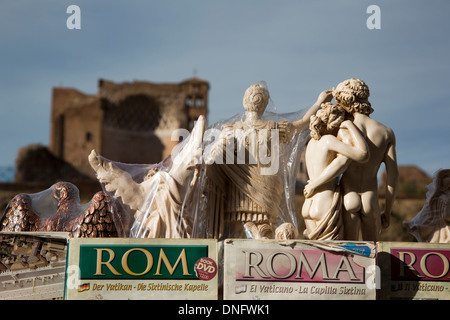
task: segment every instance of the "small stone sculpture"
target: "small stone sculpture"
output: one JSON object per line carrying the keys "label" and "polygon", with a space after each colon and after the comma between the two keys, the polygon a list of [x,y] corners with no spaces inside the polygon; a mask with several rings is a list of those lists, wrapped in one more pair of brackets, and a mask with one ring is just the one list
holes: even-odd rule
{"label": "small stone sculpture", "polygon": [[277,227],[275,231],[275,239],[280,240],[298,239],[298,231],[296,226],[295,226],[291,223],[283,223]]}
{"label": "small stone sculpture", "polygon": [[[278,156],[281,145],[286,144],[290,141],[293,135],[307,129],[310,116],[319,109],[321,104],[332,99],[331,91],[323,91],[316,102],[306,113],[302,118],[292,122],[284,121],[278,122],[271,120],[264,120],[263,115],[269,101],[269,92],[264,85],[258,83],[249,87],[244,94],[243,105],[246,111],[244,120],[221,126],[222,133],[205,160],[210,164],[207,173],[210,184],[209,188],[215,191],[209,193],[213,214],[210,218],[215,221],[215,237],[220,238],[224,237],[241,238],[247,237],[257,239],[272,238],[276,237],[284,238],[296,236],[294,232],[289,231],[293,225],[289,229],[285,224],[278,230],[274,230],[275,226],[280,223],[282,195],[284,187],[279,168],[273,163],[279,161]],[[245,156],[239,155],[239,150],[245,150]],[[229,140],[233,148],[229,147]],[[264,158],[267,154],[271,157]],[[223,161],[225,159],[232,161]]]}
{"label": "small stone sculpture", "polygon": [[89,161],[92,167],[96,172],[98,180],[104,184],[106,191],[111,193],[122,202],[125,208],[129,210],[133,223],[131,230],[131,237],[158,238],[190,238],[192,234],[194,217],[192,212],[184,206],[189,200],[188,198],[197,182],[201,163],[203,134],[205,129],[205,118],[200,115],[188,140],[179,148],[179,152],[174,155],[167,166],[150,166],[147,175],[142,182],[135,181],[128,171],[120,168],[116,163],[99,155],[93,150],[89,156]]}
{"label": "small stone sculpture", "polygon": [[428,189],[426,197],[426,202],[421,211],[409,222],[404,221],[404,225],[409,232],[420,242],[439,243],[450,243],[450,169],[441,169],[436,174],[431,184],[427,186]]}
{"label": "small stone sculpture", "polygon": [[[361,80],[353,78],[340,83],[333,91],[333,95],[336,101],[346,112],[346,116],[360,131],[367,143],[370,155],[367,162],[357,162],[343,156],[337,156],[320,175],[317,182],[310,180],[316,186],[335,179],[342,174],[340,184],[343,197],[343,206],[344,240],[359,240],[360,232],[364,241],[377,241],[381,232],[381,228],[388,228],[390,214],[397,190],[398,180],[398,172],[395,145],[395,135],[391,129],[369,117],[373,110],[368,99],[370,94],[368,86]],[[385,164],[387,179],[385,197],[385,208],[383,213],[379,207],[377,176],[381,163]],[[307,185],[306,190],[314,189]]]}
{"label": "small stone sculpture", "polygon": [[359,131],[351,121],[345,120],[345,110],[337,104],[325,103],[317,113],[311,117],[310,126],[312,138],[307,145],[305,156],[307,171],[311,181],[305,186],[305,201],[302,208],[302,215],[305,221],[306,229],[304,235],[306,239],[315,240],[344,240],[344,232],[342,218],[342,198],[339,186],[336,179],[322,183],[318,178],[333,160],[338,156],[343,156],[353,161],[366,162],[369,156],[367,144]]}
{"label": "small stone sculpture", "polygon": [[[16,196],[11,200],[6,208],[0,223],[1,231],[33,231],[50,232],[57,231],[70,233],[72,237],[116,237],[121,230],[120,217],[121,212],[120,208],[115,201],[103,192],[96,193],[88,204],[80,205],[79,191],[76,186],[68,182],[58,182],[47,190],[33,194],[20,194]],[[119,223],[115,224],[115,220],[112,214],[113,210],[118,216]]]}

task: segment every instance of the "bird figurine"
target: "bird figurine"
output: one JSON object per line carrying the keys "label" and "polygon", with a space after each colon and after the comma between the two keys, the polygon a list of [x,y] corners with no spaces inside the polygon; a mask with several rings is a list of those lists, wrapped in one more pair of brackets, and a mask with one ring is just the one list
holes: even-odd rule
{"label": "bird figurine", "polygon": [[70,233],[72,237],[82,238],[103,237],[117,237],[122,229],[115,224],[115,217],[120,220],[121,212],[121,207],[113,198],[103,191],[97,192],[92,198],[90,202],[84,205],[80,204],[79,190],[74,184],[67,182],[58,182],[52,186],[47,190],[33,194],[20,194],[15,196],[9,203],[6,208],[0,221],[0,231],[31,231],[50,232],[57,231]]}

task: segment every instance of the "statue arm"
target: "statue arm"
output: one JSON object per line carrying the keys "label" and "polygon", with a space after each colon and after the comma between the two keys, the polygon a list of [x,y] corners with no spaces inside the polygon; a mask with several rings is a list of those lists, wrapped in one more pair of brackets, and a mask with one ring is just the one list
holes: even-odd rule
{"label": "statue arm", "polygon": [[336,137],[329,135],[324,136],[323,138],[326,138],[329,149],[338,153],[355,161],[362,163],[369,161],[370,154],[368,146],[366,141],[353,123],[352,121],[346,120],[341,124],[340,129],[338,135],[346,135],[341,131],[347,129],[350,135],[348,143],[343,142]]}
{"label": "statue arm", "polygon": [[224,159],[223,158],[226,153],[226,145],[227,141],[234,141],[234,134],[234,130],[233,125],[229,124],[221,126],[221,130],[215,129],[210,129],[210,132],[214,132],[214,140],[209,147],[205,154],[204,160],[207,165],[210,165],[214,163],[222,164]]}
{"label": "statue arm", "polygon": [[345,172],[349,165],[351,161],[350,159],[342,155],[338,154],[336,158],[323,170],[319,176],[312,180],[309,180],[307,184],[304,189],[305,198],[309,198],[315,194],[315,190],[322,185],[331,181],[335,179]]}
{"label": "statue arm", "polygon": [[[352,160],[359,162],[367,162],[370,156],[368,146],[365,139],[364,139],[359,131],[351,121],[347,120],[342,123],[340,127],[341,128],[338,134],[341,138],[348,143],[343,142],[336,137],[331,135],[325,135],[320,139],[325,139],[328,149],[337,152],[337,156],[323,171],[318,177],[308,182],[304,190],[305,197],[309,197],[313,195],[316,189],[323,184],[337,178],[340,174],[344,173],[351,161]],[[343,132],[346,128],[350,136]],[[352,145],[354,142],[355,146]]]}
{"label": "statue arm", "polygon": [[177,182],[178,190],[173,190],[174,193],[178,191],[180,198],[183,200],[189,186],[193,182],[192,178],[197,176],[194,174],[203,160],[203,136],[206,124],[203,116],[200,116],[197,121],[192,131],[186,144],[181,148],[177,154],[173,155],[172,162],[172,166],[168,173],[173,180]]}
{"label": "statue arm", "polygon": [[316,113],[320,108],[322,104],[326,102],[330,102],[333,98],[331,90],[326,90],[321,92],[316,102],[312,105],[301,119],[292,122],[293,127],[298,131],[302,131],[306,129],[307,129],[308,126],[310,121],[310,117]]}
{"label": "statue arm", "polygon": [[390,220],[390,215],[398,188],[398,184],[399,174],[397,163],[395,145],[395,138],[389,146],[386,154],[384,160],[387,178],[386,182],[385,199],[385,209],[381,215],[382,223],[383,228],[388,228]]}
{"label": "statue arm", "polygon": [[[335,141],[330,144],[330,149],[349,158],[354,161],[362,163],[369,161],[370,155],[369,147],[366,141],[357,127],[349,120],[345,120],[347,121],[342,122],[338,134],[338,138],[332,139],[337,141]],[[348,136],[347,132],[350,134]]]}

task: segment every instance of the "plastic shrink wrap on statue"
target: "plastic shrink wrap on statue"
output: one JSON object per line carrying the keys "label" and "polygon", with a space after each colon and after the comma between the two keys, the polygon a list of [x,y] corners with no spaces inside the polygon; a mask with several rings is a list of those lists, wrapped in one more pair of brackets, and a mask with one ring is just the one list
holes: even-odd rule
{"label": "plastic shrink wrap on statue", "polygon": [[126,213],[124,224],[129,226],[127,236],[141,238],[191,238],[194,234],[198,234],[198,226],[202,223],[196,220],[196,213],[201,202],[201,188],[203,177],[203,169],[201,165],[202,147],[203,143],[202,139],[205,128],[205,122],[204,117],[200,117],[196,123],[192,133],[173,149],[172,156],[157,164],[126,164],[117,162],[104,158],[93,150],[89,156],[89,161],[105,191],[109,193],[121,202]]}
{"label": "plastic shrink wrap on statue", "polygon": [[303,111],[287,114],[265,111],[270,101],[269,93],[264,83],[258,83],[249,87],[244,94],[243,104],[246,112],[214,125],[208,132],[211,137],[205,137],[206,141],[214,141],[206,146],[204,161],[207,165],[207,180],[205,193],[209,209],[205,218],[210,223],[209,236],[216,238],[293,239],[298,238],[295,206],[295,190],[296,174],[301,154],[306,141],[310,117],[320,107],[321,103],[331,99],[331,93],[327,91],[322,93],[316,103],[307,112]]}
{"label": "plastic shrink wrap on statue", "polygon": [[122,224],[122,212],[120,208],[120,204],[107,194],[103,192],[97,192],[90,201],[84,205],[80,204],[79,190],[76,186],[68,182],[58,182],[46,190],[32,194],[20,194],[14,197],[8,204],[3,214],[0,224],[0,231],[14,232],[21,231],[52,232],[56,231],[65,232],[69,232],[72,237],[116,237],[122,233],[124,228]]}
{"label": "plastic shrink wrap on statue", "polygon": [[296,114],[282,116],[274,113],[267,113],[255,123],[249,122],[246,114],[240,114],[227,121],[216,124],[210,128],[205,136],[205,141],[212,141],[205,150],[206,175],[205,188],[206,210],[202,212],[204,221],[208,221],[207,237],[218,238],[270,238],[292,239],[297,237],[297,226],[294,203],[295,195],[296,170],[301,152],[301,147],[304,143],[305,135],[295,135],[287,132],[288,119],[296,118]]}
{"label": "plastic shrink wrap on statue", "polygon": [[433,179],[432,183],[427,186],[426,202],[420,212],[410,221],[404,221],[404,225],[410,234],[411,233],[419,242],[440,243],[450,243],[450,169],[442,169],[437,171]]}
{"label": "plastic shrink wrap on statue", "polygon": [[298,237],[294,204],[296,171],[307,134],[310,116],[318,110],[321,104],[332,99],[331,91],[323,91],[316,102],[309,110],[288,114],[281,114],[265,111],[270,100],[268,91],[263,82],[249,87],[244,95],[244,112],[206,128],[204,116],[198,119],[191,133],[173,149],[172,155],[160,163],[151,165],[125,164],[106,159],[94,151],[88,158],[105,190],[121,202],[128,215],[130,228],[129,236],[153,238],[260,238],[293,239]]}

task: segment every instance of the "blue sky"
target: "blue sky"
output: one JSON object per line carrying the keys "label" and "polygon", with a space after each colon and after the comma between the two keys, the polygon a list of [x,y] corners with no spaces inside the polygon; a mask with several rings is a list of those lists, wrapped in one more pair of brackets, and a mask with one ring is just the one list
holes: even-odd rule
{"label": "blue sky", "polygon": [[[431,175],[439,168],[450,168],[450,106],[450,62],[450,1],[402,1],[326,0],[312,1],[226,0],[76,1],[47,0],[25,1],[7,1],[0,5],[0,166],[13,166],[19,148],[31,143],[49,144],[50,127],[51,89],[56,86],[72,87],[91,94],[97,93],[98,78],[120,82],[138,80],[157,82],[179,82],[195,75],[210,82],[209,103],[209,124],[242,112],[242,95],[250,84],[263,80],[267,82],[276,111],[282,113],[297,111],[310,106],[322,90],[329,89],[351,76],[362,79],[370,86],[372,104],[375,110],[371,117],[393,128],[397,138],[397,156],[400,165],[416,164]],[[68,30],[66,8],[73,3],[81,8],[81,30]],[[381,30],[367,29],[366,22],[370,15],[366,11],[369,5],[379,5],[381,12]]]}

